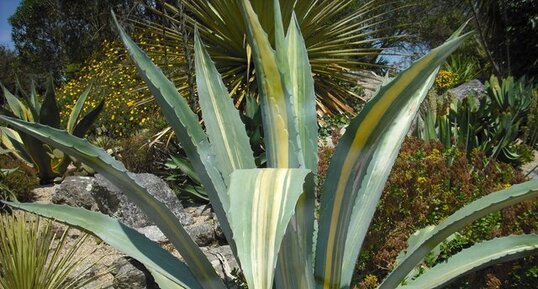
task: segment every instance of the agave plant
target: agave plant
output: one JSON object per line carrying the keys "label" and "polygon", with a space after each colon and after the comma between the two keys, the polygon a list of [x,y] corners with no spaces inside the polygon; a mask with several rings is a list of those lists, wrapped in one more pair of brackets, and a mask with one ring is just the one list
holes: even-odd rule
{"label": "agave plant", "polygon": [[[275,0],[275,51],[271,45],[249,1],[241,0],[240,5],[246,23],[248,39],[257,70],[267,154],[267,168],[257,168],[245,129],[222,80],[199,37],[195,35],[197,85],[206,131],[201,126],[198,118],[172,84],[120,27],[121,37],[138,69],[168,119],[206,190],[227,239],[240,264],[249,288],[256,289],[285,288],[317,288],[332,289],[349,288],[356,260],[386,180],[399,148],[426,93],[434,81],[435,73],[444,60],[465,38],[459,30],[454,37],[434,50],[380,89],[378,93],[352,121],[339,143],[331,162],[321,194],[320,217],[315,219],[315,186],[317,166],[317,134],[314,86],[306,49],[296,18],[292,17],[286,34],[281,18],[279,2]],[[148,193],[142,185],[128,174],[124,166],[100,149],[63,131],[41,125],[1,116],[1,120],[64,151],[91,166],[117,186],[153,220],[183,257],[182,262],[134,230],[107,216],[83,209],[60,205],[8,203],[13,206],[89,230],[108,243],[143,263],[151,273],[161,288],[227,288],[224,283],[172,213]],[[404,281],[409,272],[438,244],[470,222],[492,212],[538,195],[538,181],[530,181],[489,195],[469,204],[426,233],[407,250],[398,265],[378,288],[436,288],[463,274],[493,263],[534,253],[538,250],[538,235],[504,237],[475,245],[415,279]],[[462,256],[477,256],[462,260]]]}
{"label": "agave plant", "polygon": [[[385,5],[376,5],[376,1],[364,1],[360,4],[352,0],[299,0],[297,1],[281,1],[283,18],[285,25],[291,22],[292,11],[294,11],[304,38],[314,77],[318,108],[325,113],[333,114],[346,113],[355,113],[353,104],[362,103],[367,99],[355,91],[358,81],[368,76],[363,69],[375,67],[375,59],[383,49],[383,43],[388,43],[401,36],[379,37],[379,25],[388,21],[382,17],[388,13]],[[142,23],[165,37],[169,43],[177,43],[181,46],[187,45],[183,38],[196,25],[203,40],[208,46],[209,52],[238,106],[243,103],[249,93],[256,94],[258,90],[252,54],[253,49],[245,40],[246,30],[242,22],[243,16],[238,2],[222,0],[215,1],[195,0],[181,0],[175,5],[163,3],[164,11],[155,11],[167,25],[160,25],[156,23]],[[274,14],[272,1],[252,0],[253,9],[258,13],[261,26],[267,31],[271,32],[275,30],[273,18]],[[188,54],[176,49],[170,54]],[[274,38],[272,32],[269,37],[273,44]],[[186,78],[179,83],[187,83]],[[399,27],[393,26],[394,31]],[[182,21],[183,15],[187,19]]]}
{"label": "agave plant", "polygon": [[[64,156],[61,152],[57,153],[44,147],[44,143],[33,137],[28,135],[6,127],[0,127],[0,142],[3,147],[11,151],[13,155],[30,165],[34,164],[38,171],[38,175],[42,184],[46,184],[52,182],[56,176],[60,176],[64,173],[71,160],[68,156]],[[21,99],[15,96],[4,87],[2,87],[7,101],[7,107],[6,114],[16,117],[25,121],[39,123],[60,129],[60,112],[57,104],[54,87],[54,85],[51,78],[47,84],[47,90],[41,104],[34,86],[28,96]],[[90,128],[104,107],[104,100],[85,115],[81,117],[81,112],[92,85],[89,85],[82,93],[79,97],[71,112],[68,120],[66,129],[69,133],[82,138]]]}

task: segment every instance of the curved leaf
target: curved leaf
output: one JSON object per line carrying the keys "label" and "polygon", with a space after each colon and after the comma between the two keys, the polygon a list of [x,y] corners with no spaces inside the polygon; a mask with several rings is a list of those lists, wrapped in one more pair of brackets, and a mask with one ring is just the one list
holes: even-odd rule
{"label": "curved leaf", "polygon": [[[104,98],[98,105],[84,116],[80,121],[76,122],[74,126],[71,131],[67,131],[75,136],[81,138],[85,136],[86,132],[90,129],[101,112],[104,108],[105,102]],[[66,170],[71,162],[71,158],[68,156],[64,156],[61,161],[53,169],[58,172],[63,174]],[[79,118],[77,117],[73,119],[76,121]]]}
{"label": "curved leaf", "polygon": [[32,166],[33,162],[31,158],[27,153],[25,149],[24,145],[20,136],[17,132],[9,128],[0,125],[0,134],[1,142],[2,146],[9,150],[11,150],[13,155],[24,162],[29,166]]}
{"label": "curved leaf", "polygon": [[[278,63],[278,67],[289,95],[289,101],[292,108],[292,122],[298,133],[298,143],[301,149],[299,160],[301,166],[311,171],[315,177],[317,173],[317,128],[314,84],[305,43],[302,36],[294,13],[285,36],[279,0],[274,0],[276,54]],[[315,178],[305,188],[304,193],[298,201],[295,213],[287,229],[279,254],[275,279],[276,288],[314,288],[313,269],[313,246],[315,199]]]}
{"label": "curved leaf", "polygon": [[320,224],[317,242],[315,275],[319,283],[318,288],[333,289],[349,286],[354,265],[386,180],[401,144],[422,101],[433,81],[435,72],[447,56],[461,44],[466,37],[458,37],[433,50],[385,86],[381,88],[377,94],[351,122],[340,141],[332,158],[321,195]]}
{"label": "curved leaf", "polygon": [[47,87],[45,95],[39,114],[40,117],[38,122],[42,124],[50,126],[56,128],[60,128],[60,115],[58,105],[56,99],[54,85],[52,78],[49,77],[47,83]]}
{"label": "curved leaf", "polygon": [[232,236],[230,227],[226,218],[226,212],[229,206],[229,199],[227,193],[227,188],[221,175],[217,168],[215,158],[206,134],[199,123],[198,118],[189,107],[187,102],[178,92],[171,81],[167,79],[161,70],[152,63],[150,58],[133,42],[118,23],[114,13],[113,18],[120,33],[122,40],[138,70],[140,75],[144,80],[161,108],[166,119],[173,129],[187,156],[200,177],[211,201],[213,207],[217,215],[224,233],[233,250],[235,247]]}
{"label": "curved leaf", "polygon": [[233,232],[236,239],[238,254],[249,288],[256,289],[271,289],[273,285],[273,279],[280,245],[294,211],[295,206],[303,191],[303,185],[309,171],[304,169],[252,169],[248,170],[237,170],[232,173],[229,192],[230,198],[230,208],[228,215]]}
{"label": "curved leaf", "polygon": [[226,184],[229,184],[230,176],[235,169],[247,169],[256,168],[254,158],[245,127],[240,118],[239,111],[235,108],[221,77],[201,41],[197,30],[195,33],[195,60],[196,76],[199,99],[199,103],[201,108],[206,128],[212,147],[217,159],[217,165],[224,178]]}
{"label": "curved leaf", "polygon": [[[32,79],[31,83],[31,87],[29,100],[30,106],[34,108],[35,114],[35,115],[34,119],[38,119],[38,116],[37,111],[38,113],[41,109],[41,103],[39,102],[38,95],[35,85],[34,81]],[[16,82],[19,84],[21,84],[17,82],[19,81]]]}
{"label": "curved leaf", "polygon": [[33,115],[30,110],[26,107],[22,101],[15,96],[8,90],[2,85],[1,86],[9,108],[11,112],[14,115],[21,119],[29,121],[33,121]]}
{"label": "curved leaf", "polygon": [[295,119],[289,98],[289,92],[286,90],[284,80],[281,76],[278,66],[277,58],[272,48],[267,35],[264,31],[252,7],[251,3],[247,0],[241,0],[241,9],[245,19],[245,24],[247,28],[248,41],[253,51],[253,57],[255,65],[262,110],[264,133],[264,137],[267,155],[268,167],[280,168],[289,167],[294,168],[299,166],[300,148],[298,142],[297,131]]}
{"label": "curved leaf", "polygon": [[316,98],[314,88],[314,80],[312,76],[311,68],[305,43],[295,14],[294,13],[287,32],[286,39],[287,59],[289,70],[291,96],[291,100],[299,136],[301,149],[303,155],[304,167],[312,171],[315,176],[317,174],[318,152],[318,133],[316,103]]}
{"label": "curved leaf", "polygon": [[76,124],[83,106],[90,91],[93,85],[91,82],[90,84],[82,93],[77,100],[70,114],[67,125],[66,129],[69,133],[73,133],[75,125]]}
{"label": "curved leaf", "polygon": [[96,107],[89,112],[79,121],[74,125],[73,130],[71,133],[75,136],[79,137],[83,137],[95,122],[95,121],[101,112],[104,108],[105,104],[105,99],[103,99]]}
{"label": "curved leaf", "polygon": [[534,254],[538,253],[538,235],[522,235],[520,236],[511,236],[498,238],[476,244],[469,248],[463,250],[455,255],[450,257],[447,261],[439,264],[428,270],[414,280],[407,282],[407,284],[396,287],[403,289],[421,289],[440,288],[463,275],[480,269],[490,265],[517,259]]}
{"label": "curved leaf", "polygon": [[468,204],[451,215],[424,236],[419,243],[409,250],[402,261],[387,277],[379,287],[381,289],[387,289],[396,287],[407,275],[431,250],[448,237],[473,221],[486,215],[525,200],[532,199],[538,197],[538,180],[533,180],[521,184],[515,185],[507,189],[492,193]]}
{"label": "curved leaf", "polygon": [[124,192],[130,200],[136,204],[161,230],[168,238],[181,255],[201,284],[204,289],[214,288],[221,289],[226,288],[205,256],[193,241],[180,223],[167,207],[152,196],[146,190],[136,179],[131,177],[121,162],[114,159],[103,150],[94,146],[86,140],[75,137],[63,131],[38,124],[25,122],[0,115],[0,119],[22,131],[38,139],[51,145],[76,158],[104,176],[113,184]]}
{"label": "curved leaf", "polygon": [[118,220],[97,212],[93,212],[85,209],[72,207],[63,205],[28,203],[19,203],[5,202],[13,207],[34,213],[47,218],[51,218],[59,222],[80,228],[90,232],[95,235],[114,248],[134,258],[146,266],[152,273],[155,272],[178,284],[182,284],[182,288],[199,289],[201,286],[192,274],[187,265],[176,258],[157,244],[135,230],[123,224]]}

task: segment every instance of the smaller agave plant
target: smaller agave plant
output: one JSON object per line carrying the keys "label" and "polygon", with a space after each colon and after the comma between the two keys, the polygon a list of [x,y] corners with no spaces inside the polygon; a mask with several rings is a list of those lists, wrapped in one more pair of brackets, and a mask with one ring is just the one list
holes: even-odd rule
{"label": "smaller agave plant", "polygon": [[[280,13],[275,14],[275,50],[271,45],[248,0],[239,0],[246,24],[247,38],[252,49],[258,76],[268,168],[258,168],[244,126],[224,84],[199,37],[195,35],[195,56],[197,84],[205,131],[185,99],[143,51],[119,28],[122,39],[139,71],[169,121],[206,190],[224,233],[251,289],[341,289],[350,287],[356,261],[389,173],[404,139],[440,65],[465,39],[460,30],[444,44],[429,53],[380,89],[377,94],[351,122],[337,147],[321,190],[319,217],[316,217],[315,197],[318,142],[314,86],[305,45],[296,21],[292,20],[285,34]],[[119,188],[152,219],[182,256],[181,261],[139,233],[114,219],[96,212],[60,205],[8,203],[13,207],[33,212],[92,232],[106,242],[143,263],[161,288],[226,289],[226,285],[174,215],[166,207],[147,192],[137,179],[130,176],[124,166],[105,152],[84,140],[57,129],[0,115],[1,120],[18,129],[58,148],[82,161],[103,175]],[[538,196],[538,181],[529,181],[486,196],[467,205],[420,236],[402,255],[394,269],[378,288],[438,288],[464,274],[491,264],[533,254],[538,251],[538,235],[529,235],[503,237],[477,244],[459,253],[415,278],[406,278],[428,253],[444,240],[471,222],[492,212]],[[275,11],[280,11],[279,1],[274,0]]]}
{"label": "smaller agave plant", "polygon": [[[11,151],[14,156],[20,159],[29,165],[34,165],[38,171],[38,175],[42,184],[46,184],[50,183],[57,177],[63,175],[71,160],[68,156],[63,155],[60,151],[55,151],[46,147],[43,142],[32,136],[19,130],[1,126],[0,129],[0,141],[2,146]],[[49,79],[46,92],[42,102],[39,101],[39,97],[33,85],[31,91],[28,96],[21,98],[14,95],[2,86],[7,103],[7,107],[2,110],[4,114],[29,122],[41,124],[56,128],[60,128],[60,113],[56,98],[53,81]],[[84,137],[95,121],[104,107],[104,99],[95,107],[89,110],[87,114],[82,116],[81,112],[92,85],[90,84],[82,93],[79,97],[70,114],[67,124],[66,131],[71,134],[78,137]]]}

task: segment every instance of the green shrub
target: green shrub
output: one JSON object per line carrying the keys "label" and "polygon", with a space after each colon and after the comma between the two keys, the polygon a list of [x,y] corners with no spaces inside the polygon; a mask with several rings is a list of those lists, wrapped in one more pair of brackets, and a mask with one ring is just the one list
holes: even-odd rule
{"label": "green shrub", "polygon": [[517,80],[510,76],[499,81],[494,75],[485,84],[485,94],[482,98],[472,93],[460,99],[448,94],[443,94],[442,90],[431,91],[427,102],[423,105],[416,132],[419,137],[425,140],[439,140],[447,147],[454,145],[464,148],[464,152],[470,157],[473,151],[478,148],[486,154],[488,158],[498,160],[519,166],[533,158],[532,154],[523,142],[533,145],[536,133],[531,130],[536,129],[536,110],[528,112],[536,105],[531,103],[537,99],[536,90],[533,84],[524,78]]}
{"label": "green shrub", "polygon": [[33,191],[39,184],[39,180],[36,170],[30,167],[22,161],[11,157],[7,155],[0,155],[0,169],[10,169],[17,168],[17,170],[7,175],[0,181],[2,185],[6,187],[18,201],[26,202],[24,201],[30,201],[34,199]]}
{"label": "green shrub", "polygon": [[[365,288],[366,279],[374,275],[380,280],[390,271],[399,252],[408,247],[407,238],[417,230],[427,226],[436,224],[451,214],[461,206],[489,193],[522,182],[524,178],[521,173],[508,164],[492,161],[485,166],[487,159],[483,153],[474,150],[469,161],[461,150],[456,148],[444,149],[441,143],[436,141],[427,142],[414,138],[409,138],[404,143],[386,185],[365,242],[364,252],[359,259],[357,280],[362,284],[359,288]],[[481,241],[505,235],[528,233],[536,233],[538,229],[538,202],[524,202],[478,220],[461,232],[455,240],[446,243],[437,262],[441,261],[465,248]],[[527,262],[517,262],[520,267]]]}
{"label": "green shrub", "polygon": [[538,85],[535,85],[532,90],[532,94],[530,102],[529,110],[527,114],[527,120],[524,127],[524,135],[523,139],[527,145],[535,149],[538,149]]}
{"label": "green shrub", "polygon": [[447,60],[443,67],[447,71],[456,75],[456,80],[454,84],[457,85],[470,81],[477,78],[480,73],[479,62],[476,58],[466,55],[459,53],[453,53]]}
{"label": "green shrub", "polygon": [[163,170],[163,165],[168,155],[166,145],[159,143],[151,143],[155,135],[148,128],[134,132],[129,136],[119,140],[115,149],[114,153],[118,159],[122,161],[128,170],[137,173],[156,173]]}

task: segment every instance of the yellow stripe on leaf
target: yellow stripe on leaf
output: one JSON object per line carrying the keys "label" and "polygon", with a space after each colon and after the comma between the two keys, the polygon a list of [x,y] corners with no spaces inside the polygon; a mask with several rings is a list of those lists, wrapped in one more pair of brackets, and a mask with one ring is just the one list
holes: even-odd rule
{"label": "yellow stripe on leaf", "polygon": [[309,171],[304,169],[252,169],[248,170],[238,170],[232,173],[229,191],[230,199],[230,209],[228,213],[228,217],[236,242],[238,254],[249,288],[256,289],[271,289],[272,287],[278,252],[289,222],[294,212],[295,206],[303,191],[303,184]]}

